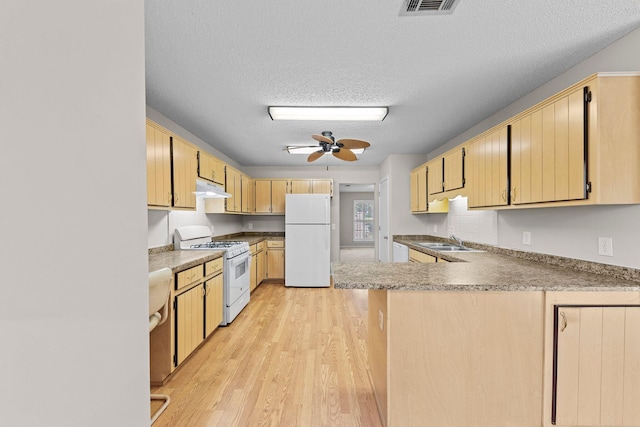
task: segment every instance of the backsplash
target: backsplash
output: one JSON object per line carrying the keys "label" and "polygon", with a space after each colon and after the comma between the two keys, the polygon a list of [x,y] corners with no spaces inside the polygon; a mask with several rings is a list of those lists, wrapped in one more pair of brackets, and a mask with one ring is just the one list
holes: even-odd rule
{"label": "backsplash", "polygon": [[477,210],[471,211],[467,210],[467,197],[462,197],[449,200],[449,210],[448,214],[428,214],[428,234],[443,237],[448,237],[451,233],[464,241],[468,241],[490,245],[498,245],[497,213],[494,211],[481,211]]}

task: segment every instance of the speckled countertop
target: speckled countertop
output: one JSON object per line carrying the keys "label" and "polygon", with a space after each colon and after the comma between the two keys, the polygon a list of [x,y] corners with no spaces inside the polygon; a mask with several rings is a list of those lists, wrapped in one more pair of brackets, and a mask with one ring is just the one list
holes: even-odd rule
{"label": "speckled countertop", "polygon": [[335,288],[352,289],[421,290],[442,291],[640,291],[640,283],[637,270],[537,254],[523,253],[478,245],[468,245],[487,252],[457,252],[453,254],[445,254],[423,248],[413,244],[419,241],[443,241],[436,238],[427,239],[423,236],[416,239],[394,238],[399,243],[407,244],[410,248],[446,259],[453,262],[423,263],[333,263],[332,268],[333,279]]}
{"label": "speckled countertop", "polygon": [[[214,250],[195,250],[174,251],[172,244],[161,247],[153,248],[149,248],[149,271],[154,271],[165,267],[171,268],[174,273],[182,271],[197,265],[223,256],[224,251]],[[212,240],[239,240],[246,241],[251,245],[264,240],[280,240],[284,239],[284,232],[251,232],[249,233],[240,233],[216,237]]]}

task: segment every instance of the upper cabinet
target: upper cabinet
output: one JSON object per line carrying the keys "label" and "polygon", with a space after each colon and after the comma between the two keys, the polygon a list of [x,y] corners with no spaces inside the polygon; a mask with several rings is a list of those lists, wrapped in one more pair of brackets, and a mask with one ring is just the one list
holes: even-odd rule
{"label": "upper cabinet", "polygon": [[198,164],[196,147],[189,143],[171,134],[165,129],[151,121],[147,120],[146,129],[147,163],[147,179],[148,207],[154,209],[166,209],[170,208],[183,209],[195,209],[195,189]]}
{"label": "upper cabinet", "polygon": [[330,179],[291,179],[289,188],[291,194],[328,194],[333,196],[333,181]]}
{"label": "upper cabinet", "polygon": [[411,192],[410,196],[411,200],[411,212],[416,213],[427,212],[428,208],[427,199],[427,167],[425,163],[417,168],[411,171]]}
{"label": "upper cabinet", "polygon": [[198,176],[202,178],[224,186],[225,184],[225,165],[223,161],[203,151],[199,151],[198,156]]}
{"label": "upper cabinet", "polygon": [[241,174],[241,213],[254,213],[254,192],[253,181],[250,177],[245,174]]}
{"label": "upper cabinet", "polygon": [[151,207],[163,207],[168,208],[172,206],[173,194],[171,184],[171,137],[168,133],[147,121],[146,128],[147,170],[147,204]]}
{"label": "upper cabinet", "polygon": [[256,179],[254,184],[255,200],[255,213],[266,214],[285,214],[285,196],[288,190],[289,186],[288,180],[284,180]]}
{"label": "upper cabinet", "polygon": [[192,145],[186,142],[173,135],[172,140],[173,194],[174,196],[173,206],[177,208],[186,208],[195,209],[196,205],[196,200],[195,193],[196,189],[197,167],[197,149]]}
{"label": "upper cabinet", "polygon": [[[467,195],[469,208],[492,209],[610,204],[640,204],[640,101],[640,73],[598,73],[587,78],[436,158],[426,163],[428,171],[428,200],[449,198],[458,195]],[[418,213],[421,209],[416,188],[412,185],[411,211]],[[418,179],[414,171],[411,176],[412,183]]]}
{"label": "upper cabinet", "polygon": [[469,185],[468,193],[468,207],[505,206],[509,204],[508,157],[508,126],[502,126],[478,137],[471,141],[467,146],[466,166]]}

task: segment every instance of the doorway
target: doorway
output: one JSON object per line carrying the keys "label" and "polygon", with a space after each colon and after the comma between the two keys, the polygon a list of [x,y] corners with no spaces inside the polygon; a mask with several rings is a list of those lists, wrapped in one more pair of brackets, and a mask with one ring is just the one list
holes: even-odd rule
{"label": "doorway", "polygon": [[340,197],[340,262],[370,262],[375,261],[376,218],[375,207],[375,184],[339,184]]}

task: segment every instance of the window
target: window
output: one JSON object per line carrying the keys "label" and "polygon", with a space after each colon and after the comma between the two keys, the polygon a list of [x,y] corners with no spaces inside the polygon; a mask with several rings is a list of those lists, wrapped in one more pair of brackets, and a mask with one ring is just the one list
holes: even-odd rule
{"label": "window", "polygon": [[353,241],[374,241],[374,217],[373,213],[374,209],[374,200],[354,200],[354,224],[353,231],[354,229]]}

